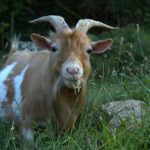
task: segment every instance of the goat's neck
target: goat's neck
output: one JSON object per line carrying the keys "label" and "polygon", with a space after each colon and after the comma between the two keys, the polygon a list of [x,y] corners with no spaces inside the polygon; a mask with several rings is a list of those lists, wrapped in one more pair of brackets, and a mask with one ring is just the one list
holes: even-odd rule
{"label": "goat's neck", "polygon": [[56,118],[58,122],[59,126],[63,127],[63,128],[68,130],[69,129],[72,127],[76,119],[77,118],[82,107],[84,102],[85,86],[86,85],[82,84],[80,90],[78,91],[73,90],[75,89],[70,89],[65,86],[62,81],[61,77],[57,77],[59,78],[57,79],[53,89],[54,98],[53,103],[56,116]]}

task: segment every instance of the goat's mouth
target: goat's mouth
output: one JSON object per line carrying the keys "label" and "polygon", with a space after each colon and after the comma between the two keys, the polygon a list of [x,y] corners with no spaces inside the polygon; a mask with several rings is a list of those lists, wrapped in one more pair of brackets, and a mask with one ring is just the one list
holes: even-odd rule
{"label": "goat's mouth", "polygon": [[69,87],[67,88],[75,89],[79,89],[81,87],[82,79],[70,79],[63,77],[62,78],[65,86]]}

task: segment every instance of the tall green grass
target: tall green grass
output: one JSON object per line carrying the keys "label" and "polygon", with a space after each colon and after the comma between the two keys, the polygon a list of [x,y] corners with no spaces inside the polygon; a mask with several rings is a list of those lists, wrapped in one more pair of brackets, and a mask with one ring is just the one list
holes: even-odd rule
{"label": "tall green grass", "polygon": [[[40,150],[86,150],[150,150],[150,115],[148,111],[143,118],[141,123],[137,121],[137,123],[130,125],[125,121],[120,128],[116,129],[114,133],[110,132],[108,125],[109,120],[108,116],[104,115],[100,110],[100,105],[111,101],[133,99],[138,99],[146,102],[148,106],[150,102],[150,63],[149,59],[150,55],[150,45],[149,41],[150,37],[150,34],[140,30],[138,26],[134,25],[131,25],[127,27],[111,33],[102,34],[100,38],[111,37],[115,40],[111,51],[106,53],[101,56],[92,56],[91,60],[93,68],[92,73],[88,81],[86,99],[85,106],[80,116],[75,125],[74,129],[70,133],[60,132],[57,136],[50,125],[45,129],[36,129],[35,133],[35,137],[33,145]],[[13,123],[4,122],[0,122],[0,150],[22,150],[24,143],[23,139],[21,135],[20,129],[14,129]],[[99,37],[92,36],[96,41]]]}

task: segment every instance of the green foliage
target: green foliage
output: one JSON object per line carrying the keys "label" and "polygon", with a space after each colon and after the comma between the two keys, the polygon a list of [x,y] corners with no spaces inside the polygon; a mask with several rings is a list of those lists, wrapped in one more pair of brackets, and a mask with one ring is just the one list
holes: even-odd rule
{"label": "green foliage", "polygon": [[96,55],[91,57],[92,62],[92,66],[95,68],[92,70],[96,70],[97,77],[110,76],[108,75],[118,74],[121,72],[128,72],[128,75],[136,74],[140,72],[142,70],[139,70],[138,66],[141,65],[141,69],[146,69],[150,63],[150,45],[149,41],[150,37],[150,34],[142,29],[137,25],[128,25],[127,27],[121,28],[116,31],[109,33],[108,32],[100,35],[95,38],[94,36],[91,36],[94,40],[103,39],[111,37],[112,38],[114,42],[113,41],[112,49],[101,56]]}
{"label": "green foliage", "polygon": [[[123,100],[131,98],[139,99],[139,95],[142,101],[144,95],[140,93],[142,92],[137,92],[137,94],[133,96],[132,94],[141,84],[145,85],[140,87],[144,93],[145,87],[149,88],[149,82],[146,82],[150,80],[150,77],[143,76],[143,78],[137,77],[139,76],[134,77],[130,77],[125,74],[122,78],[117,76],[115,80],[114,77],[109,77],[110,81],[104,80],[94,80],[90,79],[88,83],[86,100],[87,99],[84,109],[82,112],[80,117],[76,123],[74,130],[69,133],[65,133],[61,131],[56,135],[51,127],[52,126],[48,123],[46,129],[41,129],[37,128],[35,132],[35,138],[33,144],[34,147],[41,150],[47,150],[51,149],[56,150],[72,149],[73,150],[80,149],[84,149],[116,150],[128,149],[129,150],[148,150],[149,146],[150,136],[150,118],[148,113],[144,116],[141,123],[139,122],[128,126],[128,122],[124,122],[121,127],[117,129],[114,133],[110,132],[109,128],[108,123],[109,118],[102,113],[99,108],[100,104],[105,103],[111,101],[119,100]],[[6,122],[2,123],[1,121],[0,126],[1,135],[0,138],[1,143],[0,145],[0,149],[16,150],[23,149],[24,145],[23,139],[21,135],[21,131],[16,128],[14,130],[14,125]],[[150,98],[150,91],[147,95],[149,94],[149,98],[147,100],[148,103]],[[104,116],[103,120],[101,116]]]}
{"label": "green foliage", "polygon": [[[137,121],[135,124],[131,125],[125,120],[120,128],[116,129],[114,133],[110,132],[108,122],[110,118],[101,112],[99,108],[100,105],[111,101],[133,99],[138,99],[146,102],[146,106],[150,104],[150,83],[149,44],[148,40],[149,38],[149,34],[134,25],[129,25],[128,27],[119,29],[118,31],[114,31],[110,33],[106,33],[102,34],[98,37],[93,35],[89,35],[95,40],[111,37],[114,39],[112,50],[100,56],[96,56],[92,57],[93,69],[90,79],[88,80],[87,91],[85,106],[77,122],[76,122],[74,130],[69,133],[65,133],[60,131],[58,135],[55,134],[49,123],[46,129],[42,129],[36,128],[35,134],[35,138],[32,146],[36,147],[38,149],[43,150],[47,150],[51,149],[56,150],[73,149],[71,150],[81,149],[119,150],[148,150],[150,146],[150,118],[148,112],[142,119],[141,123]],[[23,149],[25,143],[22,137],[20,129],[15,128],[13,123],[4,122],[0,122],[0,134],[1,132],[0,141],[0,149],[14,150],[18,150]]]}
{"label": "green foliage", "polygon": [[[93,71],[88,82],[87,90],[86,103],[79,119],[75,125],[75,129],[70,133],[65,133],[61,132],[58,136],[56,136],[50,126],[44,130],[37,129],[35,135],[34,146],[41,150],[56,149],[85,149],[120,150],[148,150],[150,146],[149,142],[150,140],[150,121],[149,114],[142,119],[142,123],[135,124],[133,129],[129,131],[129,127],[126,122],[120,128],[116,130],[115,134],[111,133],[108,126],[108,120],[107,116],[102,120],[101,115],[103,115],[99,110],[99,105],[111,101],[131,99],[139,99],[145,101],[148,105],[150,98],[150,45],[149,41],[150,37],[149,31],[150,15],[150,0],[125,0],[106,0],[108,1],[90,0],[67,0],[63,1],[56,0],[46,1],[24,0],[20,1],[14,0],[3,0],[0,4],[0,65],[2,64],[4,55],[5,45],[10,38],[12,32],[21,32],[23,38],[29,39],[30,32],[46,32],[47,26],[43,25],[31,26],[28,21],[40,16],[50,14],[55,14],[64,16],[69,24],[74,24],[79,18],[84,17],[92,18],[113,24],[119,24],[124,26],[118,30],[101,34],[100,36],[90,35],[92,39],[97,40],[111,37],[114,41],[111,50],[100,56],[96,55],[91,57]],[[0,149],[16,150],[23,149],[24,142],[21,135],[21,131],[18,129],[14,129],[14,125],[6,122],[1,122],[0,125]],[[126,26],[130,22],[142,24],[142,27],[134,24]]]}
{"label": "green foliage", "polygon": [[0,29],[0,33],[5,32],[5,29],[6,31],[9,26],[9,24],[4,22],[1,22],[0,26],[1,28]]}
{"label": "green foliage", "polygon": [[[10,37],[14,33],[21,33],[23,39],[29,39],[31,32],[38,32],[45,33],[47,29],[45,25],[37,25],[33,27],[33,26],[27,22],[40,16],[52,14],[59,15],[63,16],[70,25],[74,24],[81,18],[91,18],[105,22],[109,24],[123,26],[127,25],[129,23],[134,23],[143,24],[149,30],[150,16],[150,0],[125,0],[127,1],[121,0],[106,0],[108,1],[100,0],[71,0],[73,1],[67,0],[63,1],[57,0],[49,0],[43,1],[39,0],[38,2],[34,0],[23,0],[19,1],[15,0],[4,0],[0,2],[0,22],[4,23],[0,23],[0,44],[1,42],[0,49],[4,49],[6,42],[9,41]],[[7,27],[4,25],[9,25]]]}

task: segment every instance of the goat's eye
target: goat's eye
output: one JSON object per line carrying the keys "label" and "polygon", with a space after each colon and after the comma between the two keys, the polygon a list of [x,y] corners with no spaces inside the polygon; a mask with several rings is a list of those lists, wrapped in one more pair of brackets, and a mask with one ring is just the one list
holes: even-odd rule
{"label": "goat's eye", "polygon": [[59,49],[55,46],[51,46],[51,51],[53,52],[55,52]]}
{"label": "goat's eye", "polygon": [[91,50],[93,49],[89,48],[85,51],[89,54],[93,51]]}

